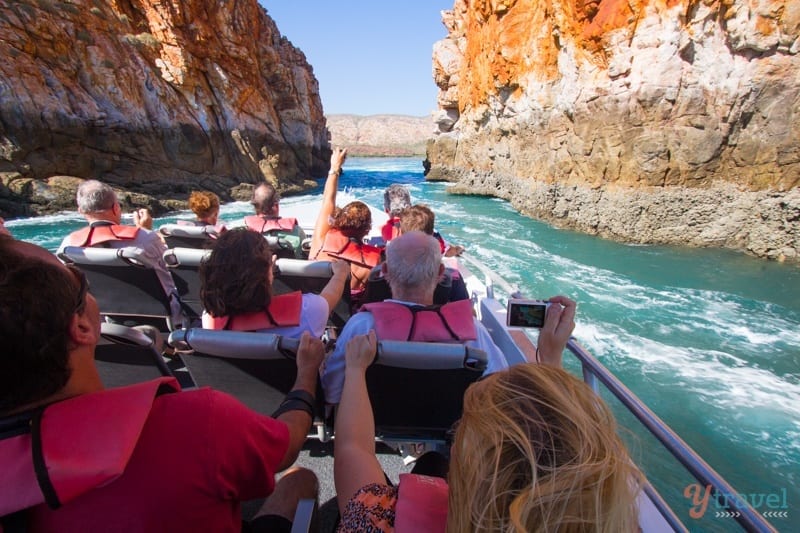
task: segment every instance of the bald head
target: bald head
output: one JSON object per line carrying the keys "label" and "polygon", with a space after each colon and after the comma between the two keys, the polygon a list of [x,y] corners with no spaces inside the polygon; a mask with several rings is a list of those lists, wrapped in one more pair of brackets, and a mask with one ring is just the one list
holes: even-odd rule
{"label": "bald head", "polygon": [[389,242],[386,249],[386,277],[396,298],[402,299],[401,293],[411,291],[422,291],[431,293],[431,298],[442,270],[440,245],[435,238],[419,231],[407,232]]}
{"label": "bald head", "polygon": [[280,197],[275,188],[270,183],[263,183],[254,188],[253,197],[251,202],[255,209],[257,215],[277,216],[278,213]]}

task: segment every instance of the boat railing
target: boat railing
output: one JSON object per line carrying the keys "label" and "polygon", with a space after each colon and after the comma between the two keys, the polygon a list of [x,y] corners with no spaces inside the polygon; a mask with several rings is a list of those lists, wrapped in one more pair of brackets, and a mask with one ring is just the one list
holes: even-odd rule
{"label": "boat railing", "polygon": [[[621,403],[704,487],[711,486],[716,493],[726,495],[729,516],[734,517],[743,529],[754,532],[776,532],[777,530],[744,499],[738,497],[735,489],[707,463],[661,419],[654,413],[609,370],[576,341],[573,337],[567,344],[568,351],[581,363],[584,381],[599,395],[601,384],[618,399]],[[481,319],[511,364],[526,360],[522,350],[505,326],[505,309],[499,302],[494,293],[495,284],[510,297],[517,298],[522,297],[519,290],[479,261],[465,254],[459,258],[485,275],[485,297],[479,306]],[[648,483],[645,487],[645,491],[661,514],[675,531],[686,529],[666,502]]]}
{"label": "boat railing", "polygon": [[730,484],[707,463],[682,439],[615,376],[573,338],[568,343],[567,348],[581,363],[584,381],[598,394],[600,383],[619,400],[624,407],[639,420],[662,445],[705,487],[710,486],[719,494],[725,494],[729,512],[745,530],[756,532],[773,532],[777,530],[743,499],[735,496],[737,492]]}

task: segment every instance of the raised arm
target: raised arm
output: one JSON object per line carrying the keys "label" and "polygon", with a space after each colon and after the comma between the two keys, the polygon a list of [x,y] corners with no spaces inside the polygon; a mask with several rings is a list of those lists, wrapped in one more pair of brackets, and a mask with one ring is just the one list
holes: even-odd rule
{"label": "raised arm", "polygon": [[[290,435],[288,448],[278,468],[279,471],[289,467],[294,463],[305,441],[312,423],[311,405],[306,409],[304,400],[291,400],[288,395],[279,409],[288,408],[275,418],[288,426]],[[291,394],[295,391],[304,391],[313,400],[317,387],[317,378],[320,365],[324,356],[324,345],[321,340],[313,337],[307,331],[302,333],[296,359],[297,369],[297,376]]]}
{"label": "raised arm", "polygon": [[350,272],[350,264],[345,261],[333,261],[331,264],[333,275],[320,294],[328,303],[329,314],[332,312],[340,300],[346,286]]}
{"label": "raised arm", "polygon": [[324,188],[321,207],[316,221],[312,238],[309,256],[311,258],[315,258],[323,244],[325,236],[330,228],[330,218],[335,208],[336,202],[336,196],[338,188],[338,182],[342,167],[346,159],[347,149],[335,148],[332,153],[330,169],[328,173]]}
{"label": "raised arm", "polygon": [[367,367],[375,358],[377,341],[373,330],[367,335],[355,336],[348,343],[346,349],[346,365],[344,386],[335,421],[334,479],[340,513],[344,515],[344,510],[348,502],[360,488],[372,483],[386,483],[384,474],[375,454],[375,436],[374,417],[367,390],[365,375]]}
{"label": "raised arm", "polygon": [[551,366],[562,367],[562,353],[575,327],[576,302],[564,296],[554,296],[548,300],[551,304],[547,311],[544,324],[539,334],[537,345],[537,362]]}

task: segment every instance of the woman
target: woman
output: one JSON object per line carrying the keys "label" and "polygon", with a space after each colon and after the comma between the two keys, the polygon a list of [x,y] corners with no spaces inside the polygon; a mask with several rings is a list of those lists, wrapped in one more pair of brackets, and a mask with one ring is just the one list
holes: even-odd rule
{"label": "woman", "polygon": [[199,271],[201,286],[200,296],[204,309],[202,320],[204,329],[226,329],[242,331],[267,331],[297,339],[303,331],[309,331],[313,337],[320,337],[324,332],[328,317],[340,299],[344,289],[349,271],[347,262],[332,262],[333,276],[319,295],[313,294],[302,294],[298,291],[277,296],[272,294],[273,270],[273,256],[268,244],[262,235],[245,228],[237,228],[225,232],[217,240],[208,259],[201,264]]}
{"label": "woman", "polygon": [[[454,435],[447,484],[437,478],[424,478],[410,494],[417,502],[412,505],[397,496],[407,479],[401,480],[400,490],[389,486],[374,453],[374,426],[364,373],[374,357],[376,344],[374,333],[352,339],[347,348],[347,372],[336,424],[334,475],[342,518],[339,531],[391,531],[412,516],[415,524],[425,523],[427,531],[445,531],[453,531],[581,531],[630,532],[638,530],[636,498],[643,479],[618,436],[612,413],[587,385],[561,369],[561,354],[574,327],[575,303],[562,296],[551,298],[546,320],[540,334],[538,352],[543,364],[521,364],[491,375],[471,385],[465,394],[463,414]],[[439,500],[439,509],[420,510]],[[420,476],[410,476],[409,483]]]}
{"label": "woman", "polygon": [[224,229],[224,225],[217,226],[220,207],[220,202],[219,198],[215,193],[208,191],[193,191],[190,195],[188,203],[190,208],[196,216],[196,221],[180,221],[177,223],[191,224],[197,226],[215,226],[220,234]]}
{"label": "woman", "polygon": [[331,157],[331,167],[326,180],[321,208],[315,226],[309,254],[310,259],[332,260],[341,259],[349,263],[351,271],[351,296],[354,301],[358,301],[365,288],[371,269],[381,262],[381,249],[362,242],[371,229],[371,212],[367,205],[359,201],[352,202],[339,209],[335,207],[338,180],[347,153],[346,149],[336,148]]}

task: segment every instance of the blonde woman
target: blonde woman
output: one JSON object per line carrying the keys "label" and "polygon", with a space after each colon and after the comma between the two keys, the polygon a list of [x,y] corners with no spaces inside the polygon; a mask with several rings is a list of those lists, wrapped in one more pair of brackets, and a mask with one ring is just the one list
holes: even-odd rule
{"label": "blonde woman", "polygon": [[[374,333],[354,338],[348,343],[346,376],[336,424],[334,476],[342,516],[339,532],[362,531],[391,531],[408,527],[433,531],[579,531],[630,532],[638,530],[636,499],[642,479],[617,434],[615,420],[606,405],[582,382],[561,368],[561,354],[574,327],[575,302],[560,295],[552,299],[539,340],[539,354],[543,364],[521,364],[493,374],[473,384],[465,393],[463,414],[455,432],[447,481],[421,476],[403,475],[399,489],[388,485],[374,453],[374,424],[364,374],[375,355],[376,341]],[[414,488],[404,492],[404,483],[414,484]]]}

